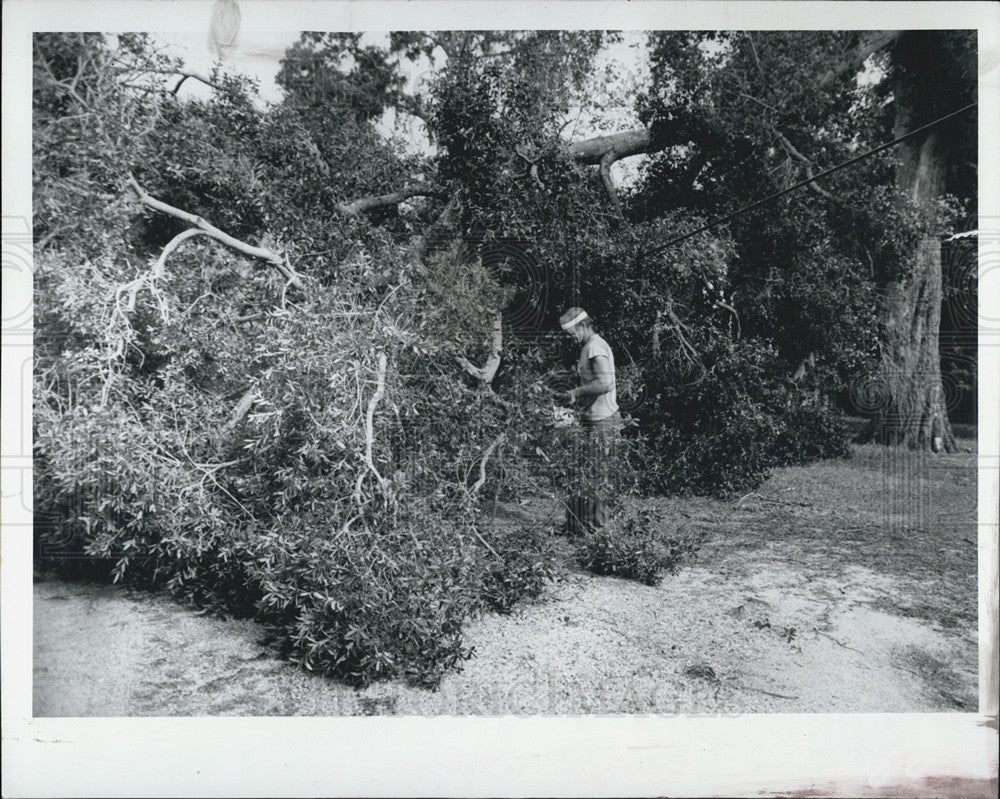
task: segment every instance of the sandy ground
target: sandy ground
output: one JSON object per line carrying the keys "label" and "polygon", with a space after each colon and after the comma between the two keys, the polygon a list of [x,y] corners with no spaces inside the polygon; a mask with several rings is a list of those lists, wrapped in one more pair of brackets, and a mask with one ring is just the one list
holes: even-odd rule
{"label": "sandy ground", "polygon": [[279,661],[261,642],[262,629],[252,621],[204,617],[164,597],[48,578],[37,580],[34,593],[34,715],[41,716],[676,713],[974,711],[977,705],[975,456],[913,457],[892,465],[877,448],[857,448],[851,462],[780,470],[760,490],[737,501],[665,500],[663,514],[704,528],[708,538],[696,560],[654,587],[570,570],[541,600],[506,617],[489,615],[470,623],[467,638],[476,655],[432,692],[392,681],[358,691]]}

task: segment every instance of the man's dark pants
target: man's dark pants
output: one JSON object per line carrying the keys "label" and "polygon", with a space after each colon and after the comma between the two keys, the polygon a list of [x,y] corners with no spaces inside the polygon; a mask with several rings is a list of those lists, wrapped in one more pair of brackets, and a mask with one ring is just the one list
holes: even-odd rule
{"label": "man's dark pants", "polygon": [[611,416],[595,421],[584,419],[582,429],[578,459],[580,467],[576,480],[577,490],[569,499],[566,520],[566,531],[574,535],[601,528],[607,523],[608,507],[613,498],[614,479],[617,469],[617,453],[620,434],[623,424],[620,413],[616,412]]}

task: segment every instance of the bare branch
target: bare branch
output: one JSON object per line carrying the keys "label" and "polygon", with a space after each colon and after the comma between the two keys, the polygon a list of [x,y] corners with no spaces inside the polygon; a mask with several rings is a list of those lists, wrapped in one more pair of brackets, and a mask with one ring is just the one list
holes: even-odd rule
{"label": "bare branch", "polygon": [[207,231],[195,228],[191,228],[182,232],[173,238],[164,248],[152,269],[153,277],[162,277],[167,259],[184,241],[198,235],[209,235]]}
{"label": "bare branch", "polygon": [[194,71],[178,68],[149,68],[142,70],[148,73],[167,75],[176,75],[182,77],[171,93],[176,94],[184,82],[188,79],[196,80],[204,84],[221,92],[225,91],[225,87],[202,74]]}
{"label": "bare branch", "polygon": [[750,100],[775,113],[784,117],[784,112],[753,96],[741,92],[737,94],[741,97]]}
{"label": "bare branch", "polygon": [[237,427],[247,414],[257,398],[256,390],[252,388],[246,391],[241,397],[229,419],[226,424],[225,431],[230,431]]}
{"label": "bare branch", "polygon": [[448,202],[435,222],[426,230],[412,239],[410,245],[410,257],[413,264],[421,268],[423,267],[423,260],[432,239],[437,232],[442,229],[448,229],[454,225],[459,205],[457,197],[453,196]]}
{"label": "bare branch", "polygon": [[397,205],[412,197],[430,196],[442,198],[447,198],[448,194],[444,187],[433,183],[419,183],[405,187],[398,191],[382,195],[363,197],[348,203],[338,203],[337,210],[348,216],[357,216],[366,211],[381,207],[392,205]]}
{"label": "bare branch", "polygon": [[254,246],[230,236],[200,217],[165,203],[149,195],[130,172],[129,184],[143,204],[150,208],[184,220],[213,238],[232,248],[251,256],[265,260],[281,273],[289,283],[305,293],[305,288],[300,278],[281,255],[268,249]]}
{"label": "bare branch", "polygon": [[760,62],[759,57],[752,35],[750,31],[744,31],[745,34],[749,42],[754,62],[759,73],[762,78],[765,78],[763,69]]}
{"label": "bare branch", "polygon": [[[704,372],[704,367],[699,360],[697,351],[684,334],[686,332],[690,333],[689,329],[677,316],[673,310],[672,305],[669,301],[662,310],[658,310],[653,328],[653,344],[654,352],[659,353],[660,349],[660,333],[670,329],[676,336],[681,348],[679,352],[693,365],[698,365]],[[662,323],[661,318],[665,314],[672,324],[668,325]]]}
{"label": "bare branch", "polygon": [[810,163],[809,159],[807,158],[791,144],[791,143],[780,131],[774,130],[775,134],[781,143],[784,149],[794,158],[802,163],[806,164]]}
{"label": "bare branch", "polygon": [[[773,130],[775,134],[788,154],[804,165],[806,173],[809,178],[813,178],[812,162],[791,144],[791,143],[779,130]],[[807,185],[814,191],[830,201],[836,199],[830,193],[814,181]]]}
{"label": "bare branch", "polygon": [[515,152],[517,156],[523,160],[526,164],[531,165],[537,164],[540,159],[541,159],[541,155],[539,155],[534,158],[532,158],[524,154],[521,150],[521,148],[515,148]]}
{"label": "bare branch", "polygon": [[654,151],[651,147],[652,138],[650,132],[646,129],[638,129],[615,134],[599,136],[582,141],[569,144],[567,150],[570,157],[579,163],[596,165],[600,164],[603,158],[610,152],[616,153],[614,160],[618,160],[630,156]]}
{"label": "bare branch", "polygon": [[367,468],[361,472],[356,483],[354,498],[357,504],[361,504],[361,490],[365,477],[370,470],[375,476],[381,489],[385,489],[387,482],[379,473],[372,460],[374,435],[373,428],[375,408],[382,397],[384,392],[387,363],[387,357],[385,353],[380,353],[378,357],[378,370],[376,390],[368,404],[365,426],[366,444],[364,459]]}
{"label": "bare branch", "polygon": [[[119,293],[128,288],[128,298],[126,304],[126,310],[131,313],[134,309],[139,290],[144,285],[148,286],[153,294],[158,297],[155,285],[155,281],[163,276],[167,258],[174,251],[186,240],[197,235],[209,235],[204,231],[195,228],[191,228],[177,235],[166,245],[149,273],[141,276],[119,289]],[[161,302],[161,310],[167,319],[165,308]]]}
{"label": "bare branch", "polygon": [[539,175],[539,169],[537,164],[532,164],[530,168],[529,173],[536,183],[538,187],[544,190],[546,188],[544,183],[541,179]]}
{"label": "bare branch", "polygon": [[[76,102],[89,112],[93,113],[93,108],[82,98],[73,85],[69,85],[52,77],[48,82],[49,84],[72,97]],[[48,73],[51,75],[51,68]],[[48,67],[47,62],[45,67]]]}
{"label": "bare branch", "polygon": [[498,446],[505,440],[506,434],[502,433],[496,437],[487,449],[480,463],[479,470],[479,477],[472,487],[470,493],[473,497],[486,482],[486,465],[490,457]]}
{"label": "bare branch", "polygon": [[611,172],[611,166],[618,158],[617,152],[611,148],[602,158],[600,162],[600,174],[605,187],[609,195],[616,214],[619,218],[623,217],[621,202]]}
{"label": "bare branch", "polygon": [[741,327],[739,315],[735,308],[726,302],[718,299],[714,301],[716,305],[725,309],[731,313],[734,319],[736,325],[735,338],[740,338],[741,334]]}

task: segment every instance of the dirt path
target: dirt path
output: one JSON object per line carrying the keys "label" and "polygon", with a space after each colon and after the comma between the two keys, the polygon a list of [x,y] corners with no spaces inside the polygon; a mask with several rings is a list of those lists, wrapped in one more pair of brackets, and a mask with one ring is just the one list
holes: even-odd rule
{"label": "dirt path", "polygon": [[[708,538],[697,560],[654,587],[574,572],[552,587],[547,598],[508,617],[486,616],[469,625],[467,640],[476,656],[432,693],[395,682],[354,690],[279,661],[259,641],[262,629],[250,621],[226,621],[197,615],[163,597],[48,579],[35,583],[34,712],[38,716],[659,713],[974,711],[977,701],[975,517],[966,500],[974,495],[975,457],[906,465],[906,474],[886,484],[872,478],[886,467],[874,450],[859,448],[851,462],[781,470],[759,491],[736,502],[673,500],[664,503],[663,513],[705,528]],[[945,519],[918,523],[931,507],[951,509]]]}

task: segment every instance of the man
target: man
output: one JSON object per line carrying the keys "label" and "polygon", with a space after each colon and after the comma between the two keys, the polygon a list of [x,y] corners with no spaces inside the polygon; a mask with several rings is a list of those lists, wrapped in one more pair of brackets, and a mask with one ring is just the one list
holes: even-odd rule
{"label": "man", "polygon": [[615,369],[613,352],[605,340],[594,331],[589,315],[579,307],[571,307],[560,316],[560,326],[582,346],[578,363],[578,370],[581,384],[568,392],[569,402],[581,406],[581,422],[584,434],[581,471],[578,488],[571,497],[567,511],[566,530],[572,534],[596,530],[607,523],[607,503],[611,495],[611,475],[615,467],[618,434],[623,425],[616,399]]}

